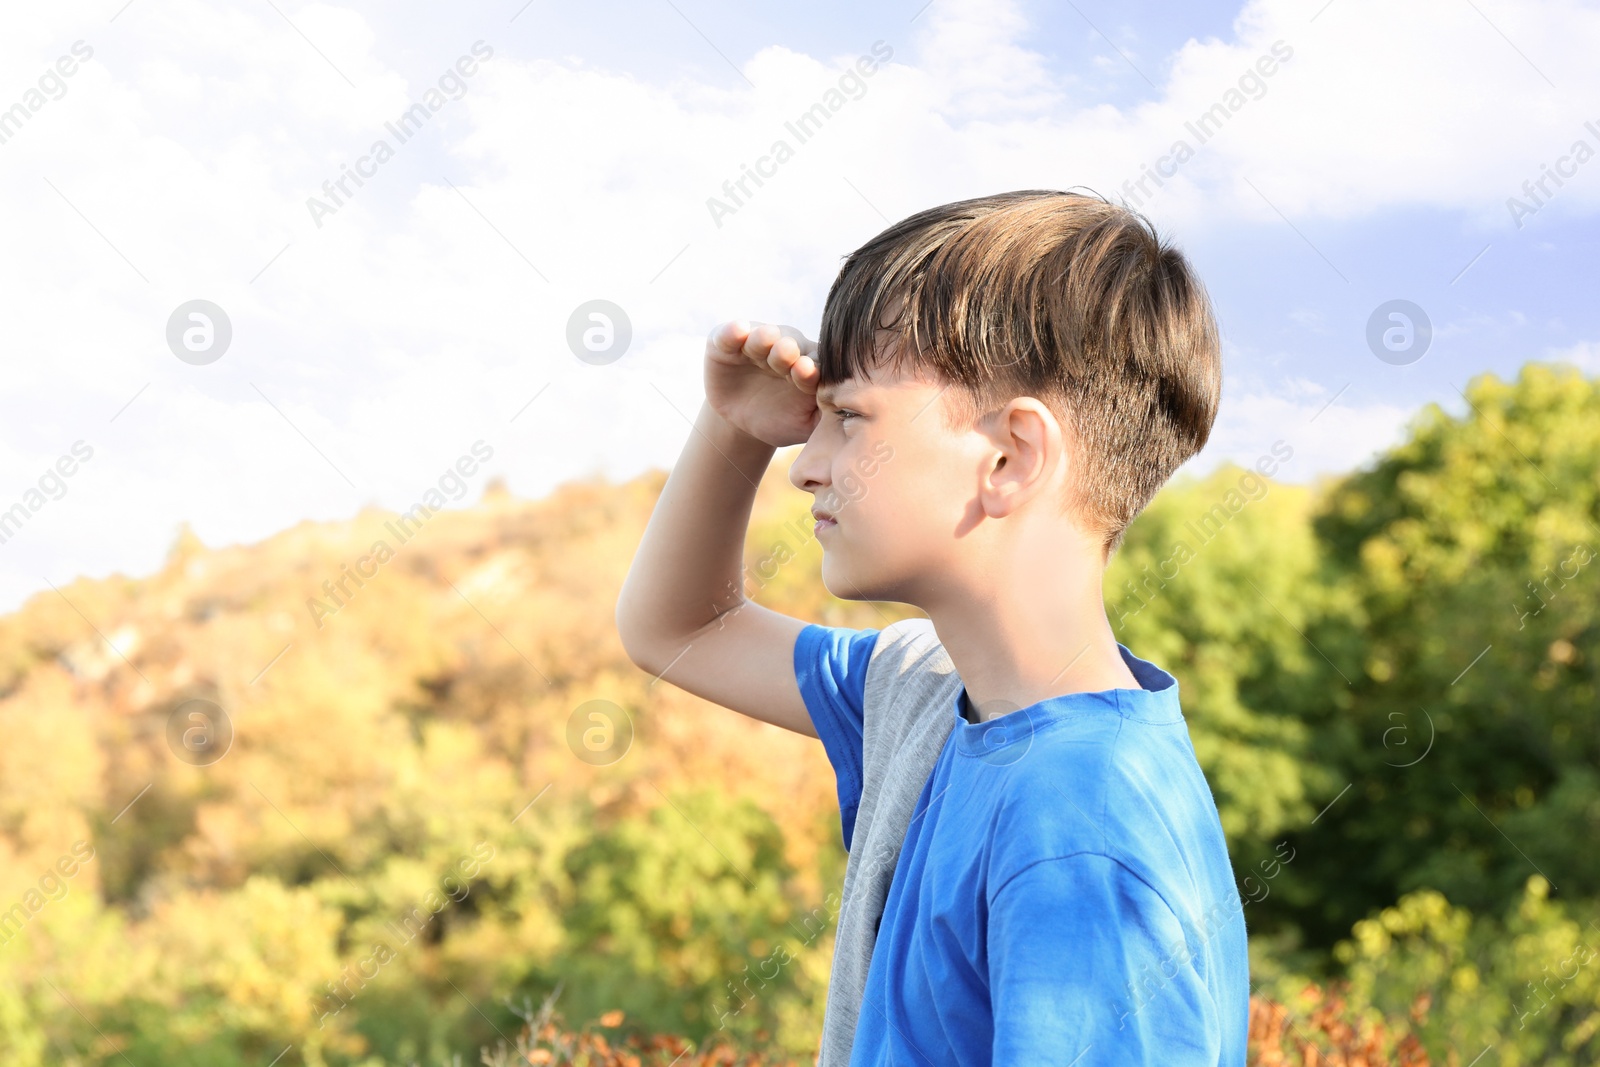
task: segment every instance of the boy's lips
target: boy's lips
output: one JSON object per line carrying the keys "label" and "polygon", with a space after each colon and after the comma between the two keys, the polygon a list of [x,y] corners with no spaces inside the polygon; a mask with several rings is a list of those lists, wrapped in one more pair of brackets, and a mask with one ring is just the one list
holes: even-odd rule
{"label": "boy's lips", "polygon": [[820,509],[813,508],[812,513],[815,520],[814,528],[814,532],[819,532],[823,530],[837,525],[837,519],[829,513]]}

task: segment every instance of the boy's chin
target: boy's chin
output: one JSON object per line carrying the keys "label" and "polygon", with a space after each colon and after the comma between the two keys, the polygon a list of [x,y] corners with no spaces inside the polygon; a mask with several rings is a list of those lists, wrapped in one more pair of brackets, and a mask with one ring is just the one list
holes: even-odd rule
{"label": "boy's chin", "polygon": [[847,566],[832,552],[825,552],[821,570],[822,583],[829,593],[837,599],[849,601],[879,601],[893,599],[877,588],[871,576],[860,574],[857,568]]}
{"label": "boy's chin", "polygon": [[834,597],[841,600],[857,600],[862,598],[858,590],[859,583],[853,580],[835,553],[824,549],[821,571],[822,583],[827,591]]}

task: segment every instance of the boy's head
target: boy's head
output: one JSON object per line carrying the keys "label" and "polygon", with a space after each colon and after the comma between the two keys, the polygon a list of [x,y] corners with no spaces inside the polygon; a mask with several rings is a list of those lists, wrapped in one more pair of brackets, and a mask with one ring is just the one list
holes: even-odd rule
{"label": "boy's head", "polygon": [[[1040,474],[1060,489],[1055,503],[1108,559],[1128,525],[1176,469],[1206,443],[1221,394],[1220,341],[1208,297],[1183,255],[1136,213],[1094,196],[1047,190],[1023,190],[950,203],[912,215],[882,232],[847,257],[826,299],[816,352],[821,419],[790,479],[819,494],[818,509],[844,513],[834,534],[848,538],[850,517],[888,519],[881,510],[854,505],[875,492],[862,452],[869,435],[882,459],[885,435],[896,453],[931,445],[944,471],[900,471],[881,480],[889,496],[909,495],[884,505],[899,515],[895,535],[905,535],[914,511],[942,493],[948,506],[986,492],[1011,449],[1031,467],[1057,441],[1061,469]],[[892,389],[898,414],[867,412],[851,404],[870,389],[884,406]],[[828,473],[815,465],[826,454]]]}

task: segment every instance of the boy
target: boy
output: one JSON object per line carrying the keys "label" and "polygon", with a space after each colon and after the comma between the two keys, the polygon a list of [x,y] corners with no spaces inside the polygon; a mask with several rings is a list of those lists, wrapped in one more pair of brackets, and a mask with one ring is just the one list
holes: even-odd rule
{"label": "boy", "polygon": [[[1172,676],[1117,643],[1103,610],[1102,571],[1127,526],[1176,468],[1206,443],[1220,394],[1220,344],[1208,298],[1185,260],[1133,212],[1091,196],[1029,189],[943,205],[898,222],[848,257],[831,289],[815,344],[794,328],[725,322],[707,340],[705,401],[687,447],[664,487],[618,601],[618,631],[633,662],[706,699],[822,741],[836,771],[847,864],[819,1065],[1243,1065],[1248,1011],[1246,932],[1217,811],[1192,749]],[[862,631],[807,624],[743,599],[742,548],[756,486],[777,448],[804,442],[789,479],[813,497],[824,584],[838,598],[909,603],[928,615]]]}

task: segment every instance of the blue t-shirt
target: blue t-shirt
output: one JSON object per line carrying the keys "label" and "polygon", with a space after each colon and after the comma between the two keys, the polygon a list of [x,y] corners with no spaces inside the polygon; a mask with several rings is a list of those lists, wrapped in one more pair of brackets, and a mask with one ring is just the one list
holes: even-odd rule
{"label": "blue t-shirt", "polygon": [[[980,724],[966,721],[964,689],[947,709],[954,726],[916,805],[885,904],[853,1043],[851,1067],[886,1064],[964,1067],[985,1064],[1139,1065],[1234,1067],[1245,1063],[1249,992],[1247,946],[1242,910],[1214,800],[1194,755],[1172,675],[1118,647],[1140,687],[1054,697]],[[847,848],[860,796],[866,667],[878,632],[810,625],[801,633],[794,656],[800,689],[835,770]]]}

